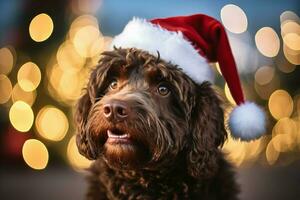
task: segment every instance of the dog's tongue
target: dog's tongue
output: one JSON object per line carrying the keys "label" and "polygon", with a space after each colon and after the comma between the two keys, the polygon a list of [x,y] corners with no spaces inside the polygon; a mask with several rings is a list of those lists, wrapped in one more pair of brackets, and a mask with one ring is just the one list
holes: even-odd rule
{"label": "dog's tongue", "polygon": [[122,133],[118,132],[118,134],[117,134],[110,130],[107,130],[107,134],[109,138],[110,138],[122,139],[129,138],[129,135],[125,133]]}

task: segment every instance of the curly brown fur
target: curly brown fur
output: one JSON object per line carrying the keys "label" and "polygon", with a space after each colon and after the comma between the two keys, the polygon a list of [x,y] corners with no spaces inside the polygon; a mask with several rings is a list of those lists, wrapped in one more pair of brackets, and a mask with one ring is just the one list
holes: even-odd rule
{"label": "curly brown fur", "polygon": [[[98,65],[92,73],[85,93],[78,102],[75,118],[78,132],[77,137],[77,145],[80,153],[90,159],[95,161],[90,170],[90,189],[87,195],[88,199],[223,199],[237,199],[238,190],[231,167],[224,159],[220,149],[227,136],[224,126],[224,120],[222,104],[216,93],[208,82],[197,84],[186,75],[178,67],[159,59],[159,52],[157,57],[136,49],[120,49],[104,52]],[[127,135],[126,139],[116,139],[108,136],[109,131],[120,136]],[[125,108],[121,107],[121,111],[109,106],[117,104],[115,102],[121,103]],[[163,88],[170,92],[163,95],[157,90]],[[110,87],[111,82],[118,83],[114,88]],[[114,110],[114,115],[110,116]]]}

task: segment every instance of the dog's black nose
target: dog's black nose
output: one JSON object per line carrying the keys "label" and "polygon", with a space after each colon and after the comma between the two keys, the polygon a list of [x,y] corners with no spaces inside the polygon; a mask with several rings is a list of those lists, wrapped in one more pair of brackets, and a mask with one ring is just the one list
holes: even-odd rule
{"label": "dog's black nose", "polygon": [[110,120],[115,120],[119,121],[123,120],[127,117],[129,113],[129,109],[126,103],[118,101],[111,101],[113,102],[106,103],[103,107],[103,112],[105,117]]}

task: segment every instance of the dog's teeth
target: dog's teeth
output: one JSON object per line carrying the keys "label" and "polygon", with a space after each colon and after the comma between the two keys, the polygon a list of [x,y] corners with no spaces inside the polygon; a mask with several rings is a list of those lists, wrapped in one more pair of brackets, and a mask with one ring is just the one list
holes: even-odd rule
{"label": "dog's teeth", "polygon": [[109,138],[117,138],[118,139],[127,138],[130,136],[127,134],[117,135],[113,134],[109,129],[107,132]]}
{"label": "dog's teeth", "polygon": [[113,137],[114,136],[112,132],[109,130],[107,130],[108,137]]}

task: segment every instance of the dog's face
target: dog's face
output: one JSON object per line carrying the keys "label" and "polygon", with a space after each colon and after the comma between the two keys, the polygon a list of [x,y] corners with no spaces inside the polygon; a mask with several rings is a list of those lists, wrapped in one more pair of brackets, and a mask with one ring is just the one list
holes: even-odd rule
{"label": "dog's face", "polygon": [[206,173],[204,168],[214,169],[211,165],[216,165],[216,158],[218,154],[218,147],[223,143],[226,136],[223,119],[223,112],[220,106],[220,102],[208,83],[196,84],[177,67],[163,61],[147,53],[136,49],[114,49],[116,50],[104,53],[98,65],[91,75],[86,92],[81,98],[78,103],[76,115],[77,129],[78,127],[77,144],[80,152],[89,159],[96,159],[102,155],[110,167],[121,169],[154,168],[176,160],[179,155],[184,155],[191,175],[196,176]]}

